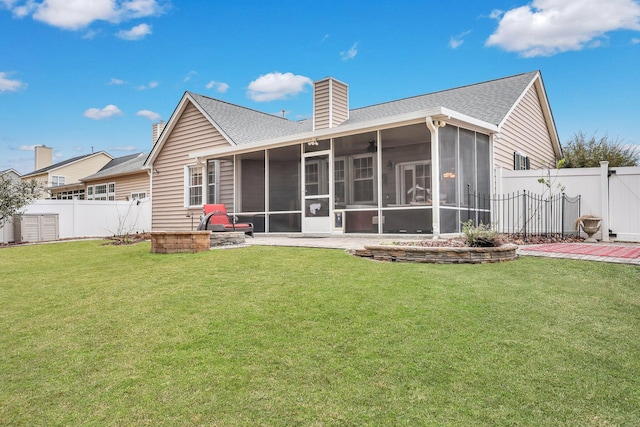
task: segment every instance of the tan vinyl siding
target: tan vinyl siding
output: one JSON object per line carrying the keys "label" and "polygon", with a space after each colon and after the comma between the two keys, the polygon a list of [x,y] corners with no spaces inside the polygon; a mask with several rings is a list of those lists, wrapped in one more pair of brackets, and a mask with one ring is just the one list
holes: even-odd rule
{"label": "tan vinyl siding", "polygon": [[348,119],[348,85],[331,78],[314,83],[314,130],[332,128],[338,126],[343,122]]}
{"label": "tan vinyl siding", "polygon": [[228,212],[232,212],[235,210],[234,201],[234,170],[232,161],[221,160],[220,165],[220,178],[219,187],[220,203],[225,204]]}
{"label": "tan vinyl siding", "polygon": [[314,94],[314,130],[330,128],[330,118],[329,114],[330,110],[330,83],[329,79],[315,83]]}
{"label": "tan vinyl siding", "polygon": [[125,200],[130,199],[132,193],[145,193],[149,198],[150,194],[150,177],[146,170],[139,173],[118,177],[114,180],[116,183],[116,200]]}
{"label": "tan vinyl siding", "polygon": [[332,120],[331,127],[337,126],[348,119],[348,87],[344,84],[334,80],[332,83]]}
{"label": "tan vinyl siding", "polygon": [[[191,219],[187,217],[187,213],[192,213],[198,220],[201,215],[201,208],[194,208],[188,211],[184,206],[184,187],[185,165],[196,165],[195,160],[188,157],[189,153],[200,151],[223,145],[228,147],[228,143],[215,128],[200,112],[194,105],[187,101],[187,105],[179,117],[152,166],[159,173],[154,173],[153,180],[152,211],[152,229],[172,231],[190,230],[192,225]],[[203,165],[203,174],[206,172]]]}
{"label": "tan vinyl siding", "polygon": [[50,176],[65,176],[65,184],[79,183],[81,179],[97,172],[108,163],[112,160],[108,155],[101,153],[100,154],[79,160],[79,161],[66,165],[60,167],[49,171]]}
{"label": "tan vinyl siding", "polygon": [[513,170],[513,152],[518,152],[529,157],[532,170],[555,164],[555,156],[549,131],[543,114],[539,96],[533,84],[503,125],[498,139],[495,144],[494,149],[495,167],[500,166],[508,170]]}
{"label": "tan vinyl siding", "polygon": [[85,181],[85,199],[88,193],[87,187],[115,182],[116,186],[115,187],[116,192],[115,195],[116,200],[130,200],[132,193],[146,193],[148,198],[150,195],[150,180],[148,171],[144,170],[137,173],[119,176],[107,177],[89,181]]}

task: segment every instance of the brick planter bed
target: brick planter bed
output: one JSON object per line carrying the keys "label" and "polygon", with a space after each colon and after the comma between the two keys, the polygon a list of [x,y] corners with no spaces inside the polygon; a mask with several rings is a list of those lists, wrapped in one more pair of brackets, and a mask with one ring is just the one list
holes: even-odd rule
{"label": "brick planter bed", "polygon": [[211,231],[194,231],[166,232],[151,232],[151,252],[167,254],[174,253],[194,253],[206,251],[210,249],[210,237]]}
{"label": "brick planter bed", "polygon": [[497,247],[434,247],[412,246],[377,245],[365,246],[365,250],[357,250],[355,255],[381,261],[402,262],[413,262],[447,264],[470,263],[492,263],[512,260],[516,258],[517,245],[508,244]]}

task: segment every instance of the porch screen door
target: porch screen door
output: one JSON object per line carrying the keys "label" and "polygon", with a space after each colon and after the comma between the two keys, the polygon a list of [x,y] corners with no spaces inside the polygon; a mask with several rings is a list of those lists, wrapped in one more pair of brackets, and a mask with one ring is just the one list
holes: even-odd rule
{"label": "porch screen door", "polygon": [[329,181],[330,177],[329,172],[329,154],[320,154],[314,153],[314,155],[304,157],[304,181],[303,198],[304,202],[303,221],[303,227],[302,231],[306,233],[330,233],[330,221],[329,210],[330,206]]}

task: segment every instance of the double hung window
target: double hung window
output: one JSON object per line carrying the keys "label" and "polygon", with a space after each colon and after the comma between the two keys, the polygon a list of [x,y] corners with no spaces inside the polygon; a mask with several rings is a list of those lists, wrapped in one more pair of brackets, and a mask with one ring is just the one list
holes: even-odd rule
{"label": "double hung window", "polygon": [[203,199],[203,174],[201,166],[187,166],[186,177],[186,206],[197,206],[202,205]]}
{"label": "double hung window", "polygon": [[374,175],[374,160],[372,155],[353,156],[353,203],[362,203],[375,202],[375,193],[374,189],[375,185]]}

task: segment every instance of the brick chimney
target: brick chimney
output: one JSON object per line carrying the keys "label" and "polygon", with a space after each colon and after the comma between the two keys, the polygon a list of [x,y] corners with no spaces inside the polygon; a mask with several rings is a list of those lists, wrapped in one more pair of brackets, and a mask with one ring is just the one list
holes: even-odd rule
{"label": "brick chimney", "polygon": [[163,121],[159,121],[158,123],[154,123],[152,126],[152,146],[156,143],[166,125],[167,124]]}
{"label": "brick chimney", "polygon": [[349,118],[348,89],[347,85],[331,77],[314,82],[313,128],[315,130],[330,128],[336,127]]}
{"label": "brick chimney", "polygon": [[34,146],[34,170],[38,170],[52,165],[52,148],[43,145],[39,146]]}

